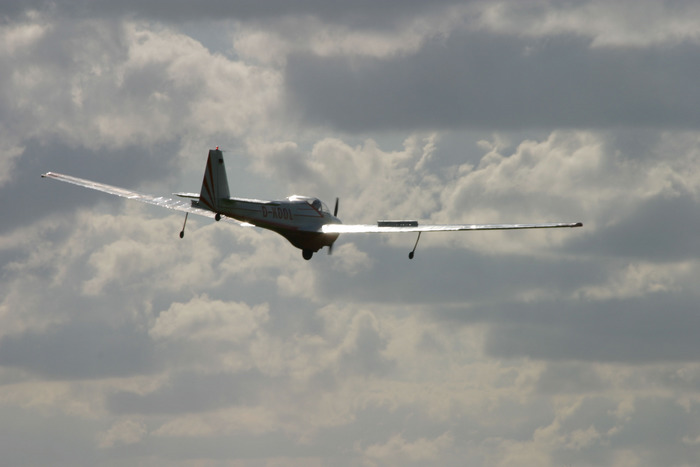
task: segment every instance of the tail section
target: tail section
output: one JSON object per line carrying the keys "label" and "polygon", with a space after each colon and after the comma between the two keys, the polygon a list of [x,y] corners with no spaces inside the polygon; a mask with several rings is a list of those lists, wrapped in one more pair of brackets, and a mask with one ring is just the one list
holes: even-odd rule
{"label": "tail section", "polygon": [[224,160],[222,151],[217,148],[209,151],[207,163],[202,185],[199,201],[202,205],[215,212],[218,212],[219,201],[222,197],[228,199],[230,196]]}

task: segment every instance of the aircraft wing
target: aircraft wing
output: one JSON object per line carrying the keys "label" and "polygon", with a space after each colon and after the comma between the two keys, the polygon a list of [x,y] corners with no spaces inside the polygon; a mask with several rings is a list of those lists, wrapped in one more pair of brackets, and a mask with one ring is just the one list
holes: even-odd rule
{"label": "aircraft wing", "polygon": [[[129,199],[174,210],[195,214],[206,217],[215,218],[215,213],[211,211],[194,207],[191,204],[191,200],[180,200],[168,197],[149,195],[105,184],[67,175],[51,172],[47,172],[41,177],[49,178],[107,193]],[[254,226],[251,224],[240,222],[222,215],[221,220],[241,226]]]}
{"label": "aircraft wing", "polygon": [[545,223],[523,224],[429,224],[419,225],[417,221],[380,221],[376,224],[359,224],[355,225],[343,224],[328,224],[323,226],[322,231],[325,233],[384,233],[407,232],[463,231],[490,230],[540,229],[547,228],[565,228],[582,227],[582,223]]}

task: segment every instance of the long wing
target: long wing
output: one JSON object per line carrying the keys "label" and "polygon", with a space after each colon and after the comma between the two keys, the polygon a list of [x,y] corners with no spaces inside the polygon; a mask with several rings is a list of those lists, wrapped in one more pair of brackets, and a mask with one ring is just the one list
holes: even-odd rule
{"label": "long wing", "polygon": [[[211,218],[215,218],[215,213],[211,211],[193,207],[190,200],[182,200],[166,197],[149,195],[105,184],[67,175],[52,172],[48,172],[41,177],[49,178],[103,192],[144,203],[158,206],[174,210],[196,214],[202,216]],[[251,224],[240,222],[222,215],[221,220],[241,226],[253,226]]]}
{"label": "long wing", "polygon": [[406,232],[462,231],[477,230],[505,230],[528,229],[561,228],[567,228],[582,227],[583,223],[546,223],[524,224],[444,224],[440,225],[430,224],[420,225],[414,221],[381,221],[376,224],[359,224],[355,225],[339,224],[328,224],[323,226],[322,231],[325,233],[383,233]]}

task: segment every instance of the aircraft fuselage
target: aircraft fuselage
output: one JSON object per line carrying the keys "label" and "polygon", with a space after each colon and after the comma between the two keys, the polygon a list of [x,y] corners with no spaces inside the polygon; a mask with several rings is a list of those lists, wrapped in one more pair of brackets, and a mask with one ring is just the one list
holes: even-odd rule
{"label": "aircraft fuselage", "polygon": [[[326,224],[341,224],[340,220],[329,211],[325,204],[316,198],[294,195],[284,200],[274,201],[269,201],[241,198],[231,198],[219,199],[215,211],[222,216],[228,217],[279,233],[298,248],[315,252],[326,246],[331,246],[338,237],[338,233],[320,233],[321,227]],[[200,200],[193,200],[193,206],[210,209],[206,206],[202,206]]]}

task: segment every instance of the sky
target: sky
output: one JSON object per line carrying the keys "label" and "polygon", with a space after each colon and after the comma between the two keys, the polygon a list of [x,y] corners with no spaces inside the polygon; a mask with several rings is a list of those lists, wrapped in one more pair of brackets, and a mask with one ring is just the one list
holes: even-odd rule
{"label": "sky", "polygon": [[[13,0],[0,3],[0,451],[6,464],[16,466],[553,466],[692,466],[700,464],[700,90],[700,5],[693,1],[496,1],[162,0]],[[339,217],[349,224],[391,218],[447,223],[583,222],[584,228],[540,231],[436,233],[423,236],[412,261],[413,234],[340,236],[331,257],[321,250],[308,262],[282,236],[191,217],[185,239],[179,239],[183,215],[39,177],[50,170],[154,194],[199,191],[208,149],[223,148],[232,196],[272,199],[298,194],[340,201]]]}

